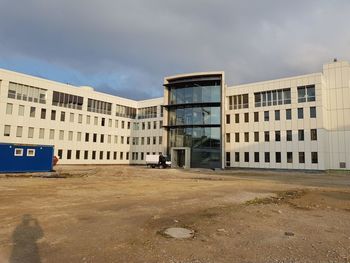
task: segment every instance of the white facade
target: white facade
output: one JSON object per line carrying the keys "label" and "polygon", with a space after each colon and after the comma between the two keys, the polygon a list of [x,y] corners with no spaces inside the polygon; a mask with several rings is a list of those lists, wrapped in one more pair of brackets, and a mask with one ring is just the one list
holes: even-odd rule
{"label": "white facade", "polygon": [[[158,153],[163,151],[162,143],[161,114],[161,107],[163,99],[157,99],[141,101],[135,101],[97,92],[89,87],[77,87],[13,72],[5,70],[0,70],[0,142],[9,143],[55,145],[55,155],[60,157],[59,164],[115,164],[144,163],[146,153]],[[139,119],[129,117],[117,116],[117,105],[127,106],[137,110],[148,107],[156,107],[156,114],[148,114],[147,118]],[[53,105],[53,92],[83,97],[83,105],[78,105],[74,100],[78,97],[68,97],[67,103],[60,103],[56,106]],[[88,110],[88,98],[110,104],[112,109],[104,109],[99,113]],[[8,94],[10,89],[16,89],[15,93]],[[135,129],[139,124],[139,130]]]}
{"label": "white facade", "polygon": [[[323,66],[323,71],[319,73],[235,86],[228,87],[224,84],[222,95],[222,121],[221,125],[222,167],[233,167],[324,170],[331,169],[350,169],[350,66],[348,62],[333,62]],[[60,156],[60,164],[144,164],[145,154],[167,153],[167,130],[161,127],[167,123],[167,117],[163,118],[162,106],[168,98],[160,98],[141,101],[136,101],[97,92],[88,87],[77,87],[5,70],[0,70],[0,142],[9,143],[55,145],[55,155]]]}
{"label": "white facade", "polygon": [[[324,65],[322,73],[312,74],[294,77],[235,86],[226,89],[225,146],[226,167],[234,167],[293,169],[311,169],[315,170],[338,169],[350,169],[350,117],[350,90],[350,67],[348,62],[336,62]],[[242,105],[234,106],[234,96],[248,94],[248,108]],[[290,98],[287,98],[287,103],[279,103],[278,90],[290,90]],[[260,107],[254,96],[259,92],[263,94],[266,105]],[[314,96],[303,96],[303,87],[312,89],[314,85]],[[291,111],[291,119],[286,117]],[[256,114],[260,120],[255,121]],[[239,124],[235,121],[239,117]],[[265,114],[270,116],[265,119]],[[244,119],[248,115],[249,120]]]}

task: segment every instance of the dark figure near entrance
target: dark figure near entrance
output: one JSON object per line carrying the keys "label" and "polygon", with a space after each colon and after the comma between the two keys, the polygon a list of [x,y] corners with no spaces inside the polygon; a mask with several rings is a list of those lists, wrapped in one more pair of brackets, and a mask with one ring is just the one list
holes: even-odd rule
{"label": "dark figure near entrance", "polygon": [[39,224],[39,222],[29,214],[25,214],[22,218],[22,222],[17,226],[13,233],[12,237],[14,245],[11,256],[9,262],[12,263],[24,263],[22,262],[31,263],[41,263],[37,244],[36,242],[43,237],[43,231]]}
{"label": "dark figure near entrance", "polygon": [[166,159],[163,155],[162,152],[159,156],[159,160],[158,165],[164,167],[162,168],[166,168]]}

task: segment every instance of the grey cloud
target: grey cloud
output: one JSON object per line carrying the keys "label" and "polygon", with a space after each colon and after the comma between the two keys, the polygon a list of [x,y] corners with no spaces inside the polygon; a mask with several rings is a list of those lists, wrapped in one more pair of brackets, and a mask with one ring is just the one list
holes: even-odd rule
{"label": "grey cloud", "polygon": [[87,0],[62,0],[58,1],[42,0],[0,0],[0,54],[7,57],[16,56],[32,57],[46,62],[80,71],[84,75],[114,74],[126,77],[124,82],[116,83],[106,83],[102,79],[97,89],[133,98],[147,98],[162,95],[162,81],[164,76],[187,72],[218,70],[225,70],[228,84],[235,84],[281,77],[321,70],[322,63],[329,61],[334,57],[341,59],[350,59],[350,33],[347,28],[350,23],[350,2],[346,0],[311,0],[307,1],[265,0],[230,1],[226,0],[211,1],[207,0],[179,0],[175,1],[163,0],[137,0],[123,1],[103,0],[99,1]]}

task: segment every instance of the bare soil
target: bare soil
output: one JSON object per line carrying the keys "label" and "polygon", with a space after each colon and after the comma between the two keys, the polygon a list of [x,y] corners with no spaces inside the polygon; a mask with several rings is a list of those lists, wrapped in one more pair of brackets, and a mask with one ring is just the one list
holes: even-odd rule
{"label": "bare soil", "polygon": [[[132,166],[57,166],[58,173],[73,176],[66,178],[0,178],[0,262],[54,262],[167,262],[171,263],[248,262],[350,262],[350,173],[315,173],[238,170],[225,171],[156,169]],[[181,240],[169,238],[162,232],[169,227],[184,227],[195,231],[194,238]]]}

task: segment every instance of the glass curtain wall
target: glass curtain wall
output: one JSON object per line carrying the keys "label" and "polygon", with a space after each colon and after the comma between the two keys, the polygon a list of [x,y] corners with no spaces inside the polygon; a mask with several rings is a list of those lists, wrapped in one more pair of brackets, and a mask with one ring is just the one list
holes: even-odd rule
{"label": "glass curtain wall", "polygon": [[191,167],[216,168],[221,166],[221,75],[214,80],[208,81],[197,81],[192,78],[187,81],[182,81],[181,84],[173,84],[169,83],[169,95],[168,116],[169,120],[168,129],[168,144],[169,154],[172,147],[187,147],[191,148]]}

